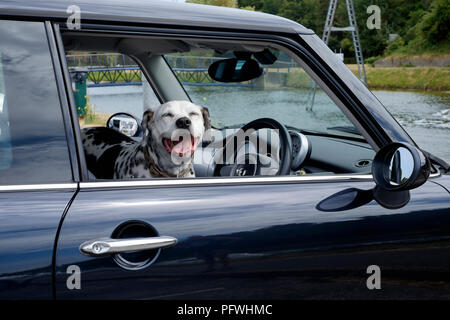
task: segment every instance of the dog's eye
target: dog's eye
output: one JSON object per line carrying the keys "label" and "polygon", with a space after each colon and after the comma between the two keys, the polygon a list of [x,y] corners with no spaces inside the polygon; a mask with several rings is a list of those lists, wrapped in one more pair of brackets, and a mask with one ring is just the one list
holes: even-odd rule
{"label": "dog's eye", "polygon": [[169,112],[164,114],[163,113],[162,117],[168,117],[172,118],[175,116],[171,113]]}
{"label": "dog's eye", "polygon": [[199,116],[199,113],[195,112],[191,112],[190,114],[189,112],[189,116],[192,116],[190,117],[195,116]]}

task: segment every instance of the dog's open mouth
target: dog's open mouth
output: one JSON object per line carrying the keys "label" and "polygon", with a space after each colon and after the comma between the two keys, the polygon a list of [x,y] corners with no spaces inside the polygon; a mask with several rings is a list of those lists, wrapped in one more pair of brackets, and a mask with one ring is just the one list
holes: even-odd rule
{"label": "dog's open mouth", "polygon": [[181,157],[185,155],[186,154],[192,154],[195,150],[197,146],[199,138],[190,137],[192,138],[188,139],[183,139],[183,137],[180,137],[178,141],[174,141],[170,139],[166,138],[163,138],[162,142],[166,149],[169,153],[175,152],[176,153]]}

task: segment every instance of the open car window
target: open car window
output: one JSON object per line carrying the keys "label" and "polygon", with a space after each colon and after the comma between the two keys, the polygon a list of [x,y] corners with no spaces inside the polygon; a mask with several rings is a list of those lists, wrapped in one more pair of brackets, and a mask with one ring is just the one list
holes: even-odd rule
{"label": "open car window", "polygon": [[343,113],[330,98],[311,78],[301,66],[285,53],[274,49],[270,49],[276,60],[272,63],[260,64],[263,71],[260,77],[247,81],[235,82],[222,82],[213,80],[208,73],[208,68],[215,62],[228,59],[234,54],[229,52],[221,54],[214,50],[202,50],[185,53],[164,55],[167,61],[194,103],[208,106],[210,110],[212,123],[218,128],[239,127],[257,118],[271,117],[294,129],[340,135],[356,135],[362,137]]}
{"label": "open car window", "polygon": [[[66,57],[72,84],[72,90],[78,117],[79,123],[82,128],[92,126],[105,126],[107,121],[110,116],[116,113],[129,113],[137,118],[141,118],[144,110],[157,107],[161,104],[159,100],[142,75],[140,68],[130,56],[113,53],[91,52],[77,51],[68,51]],[[144,85],[142,81],[144,78]]]}
{"label": "open car window", "polygon": [[[120,50],[129,54],[118,54],[117,45],[92,52],[92,41],[87,42],[86,51],[66,51],[88,168],[91,180],[118,179],[186,178],[245,176],[362,174],[370,173],[374,151],[352,122],[321,87],[315,83],[302,66],[287,52],[271,46],[155,39],[123,39],[110,43],[119,43]],[[79,48],[83,50],[83,42],[81,38]],[[72,42],[77,36],[69,35]],[[179,131],[187,131],[188,137]]]}

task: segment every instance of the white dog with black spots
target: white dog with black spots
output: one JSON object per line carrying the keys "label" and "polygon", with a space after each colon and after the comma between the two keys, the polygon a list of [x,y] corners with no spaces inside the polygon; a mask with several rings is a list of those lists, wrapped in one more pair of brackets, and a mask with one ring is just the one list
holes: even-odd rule
{"label": "white dog with black spots", "polygon": [[139,142],[115,130],[104,127],[83,128],[81,135],[88,169],[97,179],[121,179],[167,177],[195,177],[193,166],[194,152],[205,134],[210,128],[210,122],[209,113],[207,109],[187,101],[171,101],[161,105],[153,111],[149,110],[144,112],[142,121],[143,139]]}

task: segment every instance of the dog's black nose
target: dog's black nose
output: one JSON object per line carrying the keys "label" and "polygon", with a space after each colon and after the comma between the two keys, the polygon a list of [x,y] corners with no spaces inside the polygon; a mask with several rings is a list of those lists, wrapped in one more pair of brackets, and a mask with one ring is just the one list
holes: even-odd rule
{"label": "dog's black nose", "polygon": [[176,122],[176,126],[179,128],[186,129],[188,129],[191,123],[191,121],[190,119],[186,117],[181,117],[183,118],[179,118]]}

